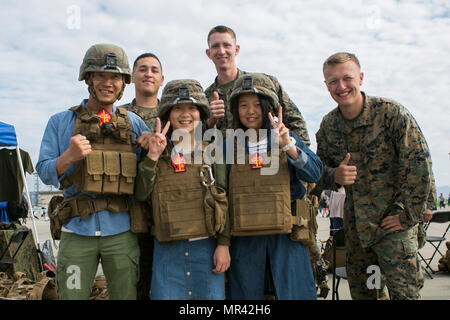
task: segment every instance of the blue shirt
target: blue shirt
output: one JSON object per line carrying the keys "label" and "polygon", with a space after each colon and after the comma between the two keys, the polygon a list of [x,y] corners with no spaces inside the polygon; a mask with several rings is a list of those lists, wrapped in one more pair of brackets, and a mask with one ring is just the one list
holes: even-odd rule
{"label": "blue shirt", "polygon": [[[39,158],[36,167],[39,176],[43,183],[57,187],[62,179],[68,175],[72,174],[74,170],[74,164],[58,179],[56,168],[56,161],[58,157],[68,149],[73,132],[74,125],[77,117],[75,113],[69,110],[67,110],[51,116],[46,127],[41,144]],[[79,217],[71,218],[63,227],[77,234],[85,236],[108,236],[118,234],[130,230],[130,218],[128,212],[115,213],[105,210],[95,213],[91,214],[83,220]],[[142,133],[150,131],[141,118],[132,112],[127,111],[136,140]],[[108,195],[88,194],[84,194],[73,186],[63,189],[63,194],[65,199],[76,196],[84,195],[93,198],[101,198]],[[138,162],[141,149],[135,149]],[[82,101],[81,106],[86,107],[87,99]],[[112,112],[116,111],[115,105]]]}

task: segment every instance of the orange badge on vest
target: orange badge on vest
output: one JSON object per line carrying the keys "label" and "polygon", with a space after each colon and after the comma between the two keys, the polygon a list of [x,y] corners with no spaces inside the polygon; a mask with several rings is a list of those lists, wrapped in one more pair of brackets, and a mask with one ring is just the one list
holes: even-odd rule
{"label": "orange badge on vest", "polygon": [[260,168],[262,168],[263,160],[264,160],[262,156],[258,153],[256,153],[251,157],[249,161],[251,165],[251,167],[255,169]]}
{"label": "orange badge on vest", "polygon": [[184,172],[185,170],[186,161],[183,155],[179,153],[172,159],[172,165],[174,168],[176,173],[177,172]]}
{"label": "orange badge on vest", "polygon": [[96,114],[100,117],[99,121],[100,125],[101,125],[106,122],[106,123],[111,121],[111,116],[106,110],[102,109]]}

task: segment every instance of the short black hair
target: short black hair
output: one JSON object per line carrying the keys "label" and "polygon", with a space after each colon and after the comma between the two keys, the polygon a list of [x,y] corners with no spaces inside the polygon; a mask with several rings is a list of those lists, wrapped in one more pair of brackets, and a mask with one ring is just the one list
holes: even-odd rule
{"label": "short black hair", "polygon": [[154,58],[159,62],[161,70],[161,75],[163,72],[162,65],[160,60],[159,59],[155,54],[148,52],[147,52],[138,56],[135,60],[133,66],[133,73],[136,67],[138,61],[143,58],[150,57]]}

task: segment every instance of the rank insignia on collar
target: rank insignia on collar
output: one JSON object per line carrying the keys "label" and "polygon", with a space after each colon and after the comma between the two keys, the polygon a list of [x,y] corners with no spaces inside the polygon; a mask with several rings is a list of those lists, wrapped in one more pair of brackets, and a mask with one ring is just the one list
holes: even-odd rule
{"label": "rank insignia on collar", "polygon": [[185,165],[186,165],[186,161],[183,155],[179,153],[172,158],[172,165],[174,168],[175,172],[183,172],[186,170]]}
{"label": "rank insignia on collar", "polygon": [[99,122],[101,126],[103,123],[107,123],[111,121],[111,116],[105,109],[102,109],[96,114],[100,117]]}
{"label": "rank insignia on collar", "polygon": [[258,153],[252,155],[249,160],[251,167],[255,169],[262,168],[262,165],[264,160],[262,156]]}

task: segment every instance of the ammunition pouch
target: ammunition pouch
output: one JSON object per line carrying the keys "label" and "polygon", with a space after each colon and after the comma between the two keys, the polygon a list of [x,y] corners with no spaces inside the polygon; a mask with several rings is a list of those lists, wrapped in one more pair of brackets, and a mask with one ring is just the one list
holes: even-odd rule
{"label": "ammunition pouch", "polygon": [[116,213],[121,212],[130,212],[130,223],[132,232],[147,232],[147,219],[149,212],[147,205],[140,203],[132,204],[128,197],[124,196],[120,197],[108,197],[95,199],[85,196],[79,196],[66,199],[60,196],[55,196],[50,201],[48,211],[50,222],[50,227],[52,238],[55,240],[60,240],[62,226],[70,219],[76,217],[84,219],[90,214],[105,210]]}
{"label": "ammunition pouch", "polygon": [[86,157],[75,164],[75,169],[74,174],[65,178],[60,185],[64,188],[73,185],[84,193],[131,195],[134,191],[134,184],[137,171],[136,156],[133,152],[106,151],[100,150],[92,150]]}
{"label": "ammunition pouch", "polygon": [[291,241],[299,242],[306,246],[309,246],[315,244],[315,236],[317,229],[317,224],[316,220],[312,216],[312,212],[311,208],[305,199],[296,199],[292,204],[293,216],[297,216],[299,220],[299,223],[293,226],[290,236]]}
{"label": "ammunition pouch", "polygon": [[69,109],[78,115],[74,126],[73,135],[80,134],[85,135],[90,142],[93,150],[83,159],[75,163],[74,172],[61,181],[61,188],[66,188],[73,185],[84,193],[103,194],[132,195],[134,191],[134,186],[137,170],[136,155],[133,151],[133,135],[130,123],[125,109],[117,108],[116,114],[112,114],[110,123],[112,130],[110,135],[104,135],[99,124],[97,115],[92,114],[80,106]]}

